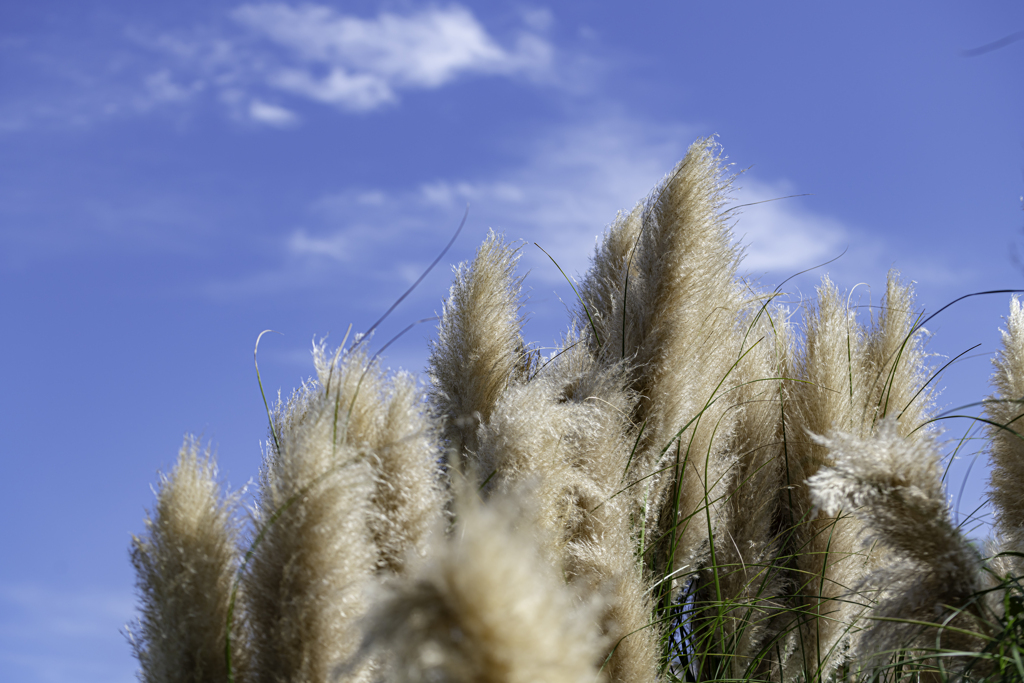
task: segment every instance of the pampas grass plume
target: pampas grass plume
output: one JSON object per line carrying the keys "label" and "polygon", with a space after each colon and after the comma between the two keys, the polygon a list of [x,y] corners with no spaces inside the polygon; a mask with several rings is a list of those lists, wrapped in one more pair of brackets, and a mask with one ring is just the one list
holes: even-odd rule
{"label": "pampas grass plume", "polygon": [[379,432],[379,372],[361,351],[356,350],[328,367],[318,355],[322,383],[309,382],[276,410],[277,446],[270,451],[264,466],[255,526],[258,531],[244,585],[247,593],[247,616],[254,633],[253,681],[326,681],[336,665],[353,654],[360,638],[357,623],[365,611],[364,589],[375,569],[379,556],[368,523],[374,486],[370,452],[366,445]]}
{"label": "pampas grass plume", "polygon": [[520,281],[514,274],[520,251],[491,230],[470,266],[459,266],[439,323],[437,341],[431,344],[429,371],[432,381],[431,398],[437,414],[444,422],[443,436],[455,453],[474,453],[477,448],[476,428],[488,419],[502,393],[518,379],[524,378],[528,369],[529,359],[521,334],[520,301]]}
{"label": "pampas grass plume", "polygon": [[866,440],[843,432],[817,440],[830,451],[835,463],[812,476],[808,481],[815,503],[832,516],[845,509],[863,521],[866,532],[862,540],[864,544],[881,543],[892,553],[887,563],[858,585],[848,587],[851,597],[873,586],[880,591],[881,602],[869,616],[883,618],[869,623],[858,644],[857,655],[870,662],[880,655],[892,655],[891,642],[931,650],[938,646],[956,650],[977,643],[965,643],[962,633],[952,632],[942,639],[935,628],[922,630],[920,622],[939,623],[949,610],[964,606],[980,587],[981,558],[952,521],[945,497],[938,454],[931,438],[908,438],[900,434],[901,426],[892,416],[881,421],[875,434]]}
{"label": "pampas grass plume", "polygon": [[390,586],[367,619],[365,651],[383,649],[389,653],[387,677],[397,683],[438,680],[462,683],[592,683],[599,681],[600,643],[593,609],[576,598],[540,552],[528,528],[515,526],[522,513],[516,500],[495,498],[485,505],[469,489],[460,496],[455,507],[456,525],[446,538],[438,534],[436,552],[405,579]]}
{"label": "pampas grass plume", "polygon": [[[141,614],[137,627],[128,631],[141,667],[140,679],[146,683],[220,682],[226,680],[225,650],[227,617],[234,575],[239,562],[238,527],[234,517],[237,495],[224,496],[216,480],[215,464],[210,453],[200,454],[197,441],[187,438],[179,453],[177,463],[170,474],[162,477],[157,493],[157,506],[146,522],[147,534],[132,539],[131,558],[137,574],[137,586],[141,603]],[[244,667],[248,646],[245,631],[236,627],[231,634],[233,658]]]}
{"label": "pampas grass plume", "polygon": [[[989,495],[994,507],[996,519],[996,530],[1002,541],[1002,549],[1024,553],[1024,497],[1021,492],[1021,483],[1024,479],[1024,418],[1024,349],[1024,309],[1016,295],[1012,300],[1006,329],[1002,333],[1003,347],[994,361],[995,371],[992,380],[996,393],[987,404],[987,413],[993,424],[990,428],[992,466]],[[1024,561],[1017,557],[1012,562],[1018,574],[1024,572]]]}

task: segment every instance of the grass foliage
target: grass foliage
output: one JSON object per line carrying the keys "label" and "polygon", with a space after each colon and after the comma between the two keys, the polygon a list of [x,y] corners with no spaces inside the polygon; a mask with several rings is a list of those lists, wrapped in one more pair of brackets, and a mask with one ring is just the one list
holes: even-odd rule
{"label": "grass foliage", "polygon": [[893,272],[878,310],[858,317],[844,294],[825,277],[815,302],[795,316],[771,293],[737,275],[740,259],[722,208],[728,182],[716,144],[702,139],[635,210],[619,215],[599,243],[586,276],[574,286],[579,302],[559,348],[546,357],[523,339],[518,246],[491,232],[471,262],[458,267],[431,349],[426,391],[409,374],[388,375],[362,338],[335,350],[314,348],[315,377],[275,407],[255,503],[247,510],[218,484],[213,460],[188,440],[173,471],[161,480],[145,534],[132,542],[131,557],[138,574],[140,618],[128,631],[145,681],[329,682],[334,681],[540,682],[1024,680],[1024,440],[1018,427],[1024,414],[1024,308],[1014,299],[986,406],[996,536],[980,552],[950,515],[930,368],[912,287]]}

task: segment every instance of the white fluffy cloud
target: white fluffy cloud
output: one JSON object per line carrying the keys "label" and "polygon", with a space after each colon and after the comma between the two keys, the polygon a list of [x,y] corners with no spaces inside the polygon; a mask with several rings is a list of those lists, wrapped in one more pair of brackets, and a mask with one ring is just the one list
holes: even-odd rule
{"label": "white fluffy cloud", "polygon": [[26,96],[0,106],[0,130],[18,130],[41,120],[68,120],[76,124],[196,105],[203,97],[219,101],[231,120],[284,129],[300,125],[302,104],[314,103],[345,111],[372,111],[399,103],[404,91],[440,89],[466,76],[512,79],[572,89],[572,80],[556,76],[555,49],[547,37],[553,18],[548,10],[522,11],[519,25],[510,29],[487,27],[471,10],[456,4],[357,16],[320,3],[245,3],[228,12],[226,20],[166,32],[128,25],[121,35],[130,49],[130,60],[118,55],[115,69],[104,63],[79,63],[80,59],[54,59],[67,82],[44,102]]}
{"label": "white fluffy cloud", "polygon": [[468,10],[457,5],[444,8],[431,8],[407,15],[385,12],[371,20],[338,13],[323,5],[292,6],[278,3],[243,5],[231,14],[236,21],[284,50],[285,62],[269,71],[269,84],[294,94],[355,110],[370,110],[397,100],[397,91],[403,88],[438,88],[464,73],[505,75],[541,73],[551,65],[552,47],[536,33],[523,32],[512,50],[501,47]]}

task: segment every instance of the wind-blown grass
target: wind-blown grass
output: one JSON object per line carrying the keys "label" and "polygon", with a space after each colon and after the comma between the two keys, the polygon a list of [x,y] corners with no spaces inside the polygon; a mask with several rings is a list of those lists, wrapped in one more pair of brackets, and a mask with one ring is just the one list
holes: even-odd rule
{"label": "wind-blown grass", "polygon": [[523,340],[518,245],[491,231],[472,262],[458,267],[431,349],[426,391],[409,375],[386,373],[363,337],[334,351],[314,347],[316,377],[274,408],[259,489],[247,521],[237,515],[239,495],[220,492],[211,460],[186,443],[174,472],[163,479],[146,534],[132,543],[141,604],[140,621],[130,630],[144,681],[471,681],[652,683],[656,681],[1023,680],[1024,437],[1024,311],[1014,299],[986,408],[997,535],[984,558],[952,520],[943,483],[933,378],[913,289],[893,271],[880,307],[865,320],[826,276],[798,326],[779,296],[744,279],[724,204],[730,181],[714,141],[702,139],[647,197],[608,226],[576,291],[579,301],[559,348],[546,358]]}

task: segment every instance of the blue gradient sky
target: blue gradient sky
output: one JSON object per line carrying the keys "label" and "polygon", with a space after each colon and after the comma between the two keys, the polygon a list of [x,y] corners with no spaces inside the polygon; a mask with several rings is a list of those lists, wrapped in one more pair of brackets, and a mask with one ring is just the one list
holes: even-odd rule
{"label": "blue gradient sky", "polygon": [[[131,533],[141,533],[157,470],[169,468],[186,431],[213,443],[225,480],[236,488],[256,477],[267,423],[252,364],[253,343],[266,328],[259,358],[266,388],[287,393],[311,372],[310,341],[368,327],[435,257],[470,204],[467,228],[448,256],[377,332],[378,345],[412,322],[438,312],[451,275],[448,265],[470,257],[489,226],[544,247],[570,272],[581,272],[603,226],[642,197],[700,136],[717,134],[737,172],[735,204],[809,193],[742,210],[734,229],[747,248],[746,268],[767,286],[846,251],[841,260],[788,284],[794,302],[810,294],[824,271],[865,304],[878,301],[891,266],[918,283],[919,303],[930,312],[965,292],[1024,286],[1024,271],[1012,262],[1012,245],[1023,246],[1024,41],[971,57],[963,53],[1024,29],[1021,3],[643,3],[467,3],[357,2],[292,5],[183,0],[173,3],[43,1],[0,5],[0,292],[4,475],[0,480],[0,676],[3,680],[128,682],[136,668],[119,628],[133,616],[133,578],[126,553]],[[945,373],[940,403],[949,408],[983,399],[1008,295],[962,301],[929,324],[936,364],[979,343],[981,347]],[[525,247],[530,338],[547,346],[557,337],[573,294],[541,251]],[[421,370],[432,325],[416,327],[388,350],[390,365]],[[962,509],[969,510],[984,492],[983,461],[967,481]],[[949,421],[949,438],[960,438],[968,422]],[[956,495],[969,458],[953,470]]]}

